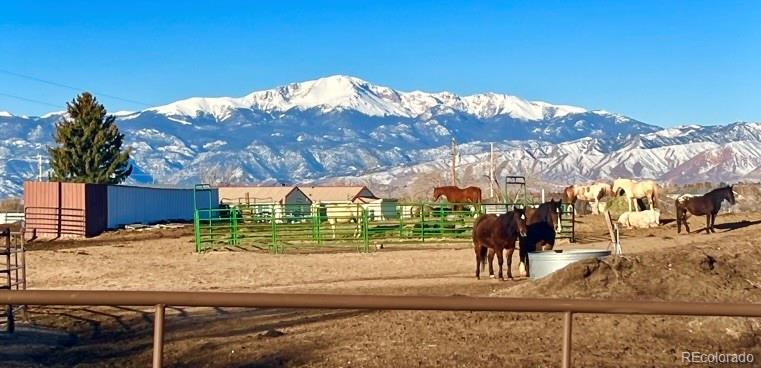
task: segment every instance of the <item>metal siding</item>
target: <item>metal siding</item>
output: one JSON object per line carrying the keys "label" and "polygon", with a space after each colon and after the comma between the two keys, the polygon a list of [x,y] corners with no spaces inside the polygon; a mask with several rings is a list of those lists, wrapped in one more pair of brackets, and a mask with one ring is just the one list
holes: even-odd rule
{"label": "metal siding", "polygon": [[85,235],[86,222],[85,215],[85,183],[35,182],[24,182],[24,201],[26,221],[26,228],[30,231],[36,231],[37,236],[44,237],[70,235]]}
{"label": "metal siding", "polygon": [[215,214],[211,211],[205,211],[203,210],[214,209],[219,208],[220,202],[220,197],[218,188],[214,188],[209,190],[197,190],[195,200],[195,208],[199,210],[199,219],[208,219]]}
{"label": "metal siding", "polygon": [[92,236],[100,234],[107,229],[107,210],[108,206],[107,199],[107,186],[102,184],[85,184],[85,206],[86,226],[85,231],[87,236]]}
{"label": "metal siding", "polygon": [[298,187],[301,191],[305,193],[310,200],[314,203],[320,202],[325,203],[343,203],[350,202],[363,194],[372,197],[372,193],[364,187],[358,186],[313,186],[305,187]]}
{"label": "metal siding", "polygon": [[[111,229],[118,228],[124,225],[137,223],[148,224],[166,221],[189,221],[193,219],[194,201],[192,189],[173,189],[114,185],[107,188],[108,205],[107,216],[107,227]],[[218,191],[214,189],[210,191],[196,191],[198,208],[208,208],[208,198],[211,194],[212,206],[216,206],[219,200]]]}

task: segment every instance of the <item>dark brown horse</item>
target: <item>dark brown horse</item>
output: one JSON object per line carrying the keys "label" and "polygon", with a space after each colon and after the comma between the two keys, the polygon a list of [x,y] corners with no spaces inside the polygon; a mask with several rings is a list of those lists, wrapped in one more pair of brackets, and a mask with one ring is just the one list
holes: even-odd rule
{"label": "dark brown horse", "polygon": [[731,205],[735,204],[734,192],[732,186],[729,186],[715,189],[701,196],[689,196],[685,195],[678,197],[675,201],[677,224],[679,234],[681,231],[681,224],[684,223],[687,233],[691,233],[687,222],[687,212],[693,215],[700,216],[706,215],[706,233],[715,232],[714,227],[715,218],[721,207],[721,203],[726,199]]}
{"label": "dark brown horse", "polygon": [[494,278],[493,266],[492,262],[496,252],[498,258],[499,272],[499,279],[503,281],[503,251],[507,249],[507,277],[513,279],[511,270],[512,256],[515,249],[515,243],[519,236],[526,236],[527,232],[525,220],[526,218],[523,209],[516,209],[498,216],[493,214],[481,215],[475,222],[473,228],[473,236],[474,248],[476,256],[476,277],[480,280],[480,273],[486,261],[488,251],[489,274],[491,278]]}
{"label": "dark brown horse", "polygon": [[461,188],[454,186],[444,186],[440,187],[434,187],[433,200],[436,201],[442,196],[446,197],[447,201],[451,203],[481,203],[482,199],[482,192],[480,188],[475,186],[470,186],[465,188]]}
{"label": "dark brown horse", "polygon": [[520,262],[524,265],[527,275],[529,274],[529,266],[528,253],[536,251],[538,246],[542,250],[550,250],[554,247],[556,234],[556,228],[559,223],[559,215],[561,203],[562,202],[551,200],[542,204],[537,209],[532,209],[530,214],[527,208],[527,235],[520,237],[520,247],[519,256]]}

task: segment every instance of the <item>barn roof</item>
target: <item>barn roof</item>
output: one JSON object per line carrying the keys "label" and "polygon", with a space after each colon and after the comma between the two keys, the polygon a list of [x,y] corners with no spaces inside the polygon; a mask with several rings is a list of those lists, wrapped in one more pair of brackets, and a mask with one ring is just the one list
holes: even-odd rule
{"label": "barn roof", "polygon": [[306,194],[309,199],[313,202],[323,201],[347,201],[351,202],[360,197],[367,198],[377,198],[367,187],[363,186],[300,186],[299,189]]}
{"label": "barn roof", "polygon": [[238,187],[218,187],[220,202],[225,203],[238,203],[245,202],[247,198],[251,203],[270,203],[285,202],[285,198],[294,191],[299,191],[299,187],[293,186],[242,186]]}

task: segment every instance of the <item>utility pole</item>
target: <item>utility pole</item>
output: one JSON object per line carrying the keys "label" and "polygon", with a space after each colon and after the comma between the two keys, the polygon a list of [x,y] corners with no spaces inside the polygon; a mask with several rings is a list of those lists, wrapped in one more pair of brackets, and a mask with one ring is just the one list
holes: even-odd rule
{"label": "utility pole", "polygon": [[456,138],[452,137],[451,142],[451,156],[452,160],[451,164],[452,178],[452,184],[453,186],[457,186],[456,168],[456,164],[457,150],[455,139]]}
{"label": "utility pole", "polygon": [[38,154],[38,181],[42,181],[42,155],[40,154]]}
{"label": "utility pole", "polygon": [[490,155],[489,176],[489,180],[490,198],[494,197],[493,187],[494,183],[494,143],[490,143]]}

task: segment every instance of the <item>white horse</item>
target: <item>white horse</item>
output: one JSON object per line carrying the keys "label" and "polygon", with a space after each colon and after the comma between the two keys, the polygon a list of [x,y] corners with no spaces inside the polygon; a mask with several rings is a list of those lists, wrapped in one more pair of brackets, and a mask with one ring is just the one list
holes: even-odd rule
{"label": "white horse", "polygon": [[328,204],[324,205],[326,216],[332,232],[332,238],[336,240],[336,230],[337,224],[344,224],[355,223],[354,230],[352,237],[354,238],[358,238],[360,233],[360,227],[363,210],[362,206],[357,204],[343,203],[339,203],[337,204]]}
{"label": "white horse", "polygon": [[[656,182],[652,180],[646,180],[638,182],[630,179],[623,179],[619,178],[614,181],[612,191],[618,196],[622,191],[624,196],[626,196],[629,211],[632,211],[632,201],[641,198],[647,198],[649,201],[651,210],[657,207],[658,205],[659,188]],[[636,211],[639,211],[639,207],[635,202],[635,207]]]}
{"label": "white horse", "polygon": [[599,201],[606,196],[612,196],[613,192],[610,185],[606,183],[595,183],[590,185],[573,185],[569,186],[564,189],[563,198],[563,202],[573,204],[578,200],[593,202],[592,209],[593,214],[599,214]]}

